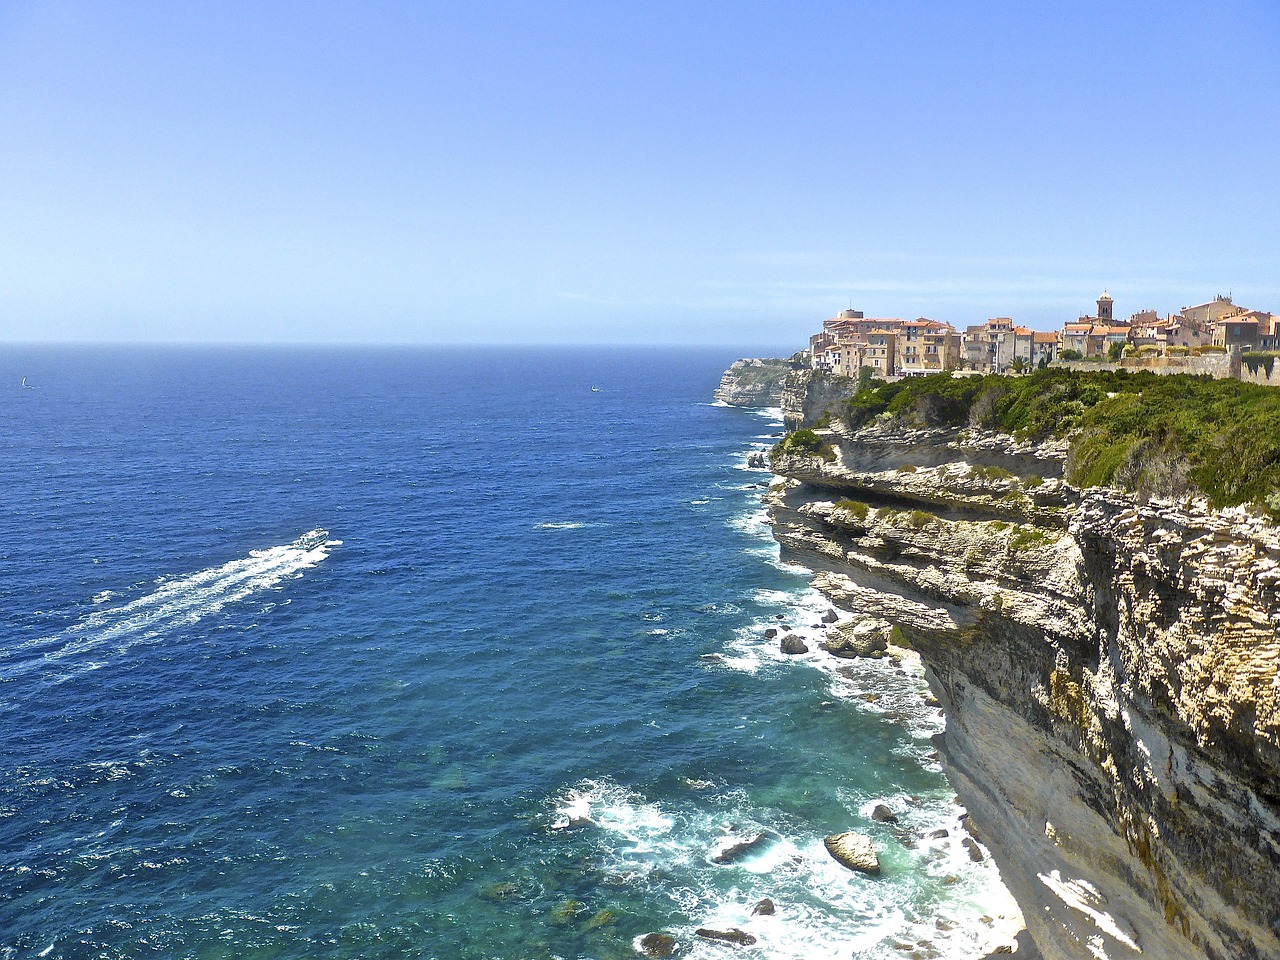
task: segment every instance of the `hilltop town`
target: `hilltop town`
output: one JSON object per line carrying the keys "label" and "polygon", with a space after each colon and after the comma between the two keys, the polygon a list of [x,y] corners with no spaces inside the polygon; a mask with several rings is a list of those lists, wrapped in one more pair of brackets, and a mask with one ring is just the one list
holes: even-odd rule
{"label": "hilltop town", "polygon": [[1059,331],[1039,331],[1015,324],[1011,318],[998,316],[960,331],[950,324],[928,319],[870,318],[851,308],[824,322],[821,331],[810,338],[809,357],[813,368],[848,377],[892,379],[943,372],[1020,373],[1052,365],[1107,362],[1162,372],[1206,373],[1217,377],[1239,376],[1240,355],[1280,350],[1280,315],[1244,308],[1225,295],[1162,317],[1154,310],[1142,310],[1125,319],[1115,319],[1113,298],[1105,291],[1097,300],[1095,313],[1064,324]]}

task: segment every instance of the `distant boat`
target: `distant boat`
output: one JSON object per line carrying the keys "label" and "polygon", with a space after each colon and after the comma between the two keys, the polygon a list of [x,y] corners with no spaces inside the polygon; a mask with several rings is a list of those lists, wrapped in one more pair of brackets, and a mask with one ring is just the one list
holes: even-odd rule
{"label": "distant boat", "polygon": [[34,385],[28,384],[27,380],[28,378],[24,376],[21,383],[21,389],[34,389]]}
{"label": "distant boat", "polygon": [[600,388],[594,385],[590,388],[592,392],[600,392]]}

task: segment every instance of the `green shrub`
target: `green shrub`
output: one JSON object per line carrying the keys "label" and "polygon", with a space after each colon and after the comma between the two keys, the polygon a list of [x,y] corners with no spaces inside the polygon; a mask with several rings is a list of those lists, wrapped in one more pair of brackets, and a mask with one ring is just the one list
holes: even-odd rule
{"label": "green shrub", "polygon": [[849,499],[844,499],[837,501],[834,505],[835,508],[842,510],[849,514],[859,521],[864,521],[867,517],[870,509],[869,505],[863,502]]}
{"label": "green shrub", "polygon": [[978,465],[971,468],[970,473],[970,477],[982,481],[996,481],[1008,479],[1015,475],[1007,469],[995,465],[989,466]]}
{"label": "green shrub", "polygon": [[1045,483],[1044,478],[1037,474],[1029,474],[1022,479],[1022,483],[1025,487],[1032,488],[1036,488],[1041,486]]}
{"label": "green shrub", "polygon": [[910,464],[905,464],[897,467],[895,471],[905,473],[913,473],[917,472],[919,468],[917,466]]}
{"label": "green shrub", "polygon": [[818,456],[829,462],[836,460],[835,450],[830,445],[811,429],[806,428],[797,430],[783,438],[771,453],[771,457],[775,458],[780,455],[793,454],[803,456]]}
{"label": "green shrub", "polygon": [[1045,532],[1033,526],[1015,525],[1014,531],[1010,538],[1009,543],[1010,550],[1017,552],[1027,550],[1049,542],[1050,538]]}
{"label": "green shrub", "polygon": [[1105,370],[1078,372],[1059,367],[1038,371],[1024,377],[995,376],[952,378],[945,374],[886,383],[874,381],[844,404],[841,414],[854,428],[883,415],[906,426],[961,426],[971,422],[971,412],[979,405],[983,424],[1028,440],[1067,435],[1072,438],[1066,472],[1069,482],[1081,486],[1117,483],[1139,492],[1177,489],[1181,477],[1218,507],[1251,502],[1266,506],[1280,490],[1280,389],[1188,375],[1160,376],[1149,371]]}
{"label": "green shrub", "polygon": [[916,528],[921,528],[930,524],[936,521],[936,516],[927,511],[919,509],[915,509],[910,512],[908,518],[910,525]]}
{"label": "green shrub", "polygon": [[1065,349],[1059,352],[1059,359],[1066,361],[1078,361],[1084,359],[1084,356],[1082,352],[1072,349]]}

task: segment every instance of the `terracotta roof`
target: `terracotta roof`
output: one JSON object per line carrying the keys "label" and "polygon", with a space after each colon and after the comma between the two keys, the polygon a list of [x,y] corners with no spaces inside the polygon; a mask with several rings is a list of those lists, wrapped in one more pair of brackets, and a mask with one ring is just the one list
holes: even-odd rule
{"label": "terracotta roof", "polygon": [[1057,333],[1052,331],[1045,332],[1039,331],[1033,331],[1033,343],[1056,343],[1058,338]]}

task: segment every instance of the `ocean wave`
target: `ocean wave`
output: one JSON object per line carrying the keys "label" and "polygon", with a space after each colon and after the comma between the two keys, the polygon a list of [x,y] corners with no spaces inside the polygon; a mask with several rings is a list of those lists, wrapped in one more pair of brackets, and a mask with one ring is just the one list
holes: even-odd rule
{"label": "ocean wave", "polygon": [[[929,957],[954,958],[975,956],[992,935],[981,915],[1017,911],[1011,901],[1001,900],[998,875],[990,864],[972,863],[956,836],[926,838],[915,849],[889,854],[890,867],[876,882],[858,877],[829,857],[820,835],[769,808],[754,805],[745,790],[717,792],[712,782],[696,782],[715,796],[691,787],[687,799],[670,798],[660,803],[607,778],[583,780],[553,799],[553,830],[592,838],[603,883],[637,885],[667,902],[688,919],[669,928],[685,946],[684,955],[696,958],[723,957],[723,947],[695,937],[696,928],[741,929],[757,939],[754,953],[781,960],[902,957],[901,942],[927,947]],[[905,796],[887,798],[913,835],[941,829],[941,823],[954,827],[957,808],[944,798],[915,803]],[[921,910],[920,883],[926,878],[957,895]],[[743,840],[758,838],[747,851],[722,863],[715,859]],[[758,914],[754,909],[766,896],[777,904],[774,915]],[[877,847],[897,845],[886,829],[879,829]]]}
{"label": "ocean wave", "polygon": [[757,539],[773,542],[773,536],[767,511],[758,506],[753,506],[751,509],[728,519],[727,523],[731,528]]}
{"label": "ocean wave", "polygon": [[0,652],[0,678],[9,679],[35,672],[50,672],[58,682],[104,666],[110,658],[140,644],[159,642],[178,628],[188,626],[213,615],[229,605],[276,586],[323,561],[341,541],[329,539],[327,531],[314,529],[288,544],[251,552],[245,557],[180,577],[158,578],[153,592],[120,605],[96,610],[57,634],[28,641]]}
{"label": "ocean wave", "polygon": [[534,525],[532,529],[539,530],[572,530],[584,528],[592,525],[585,522],[563,521],[549,521],[540,523]]}

